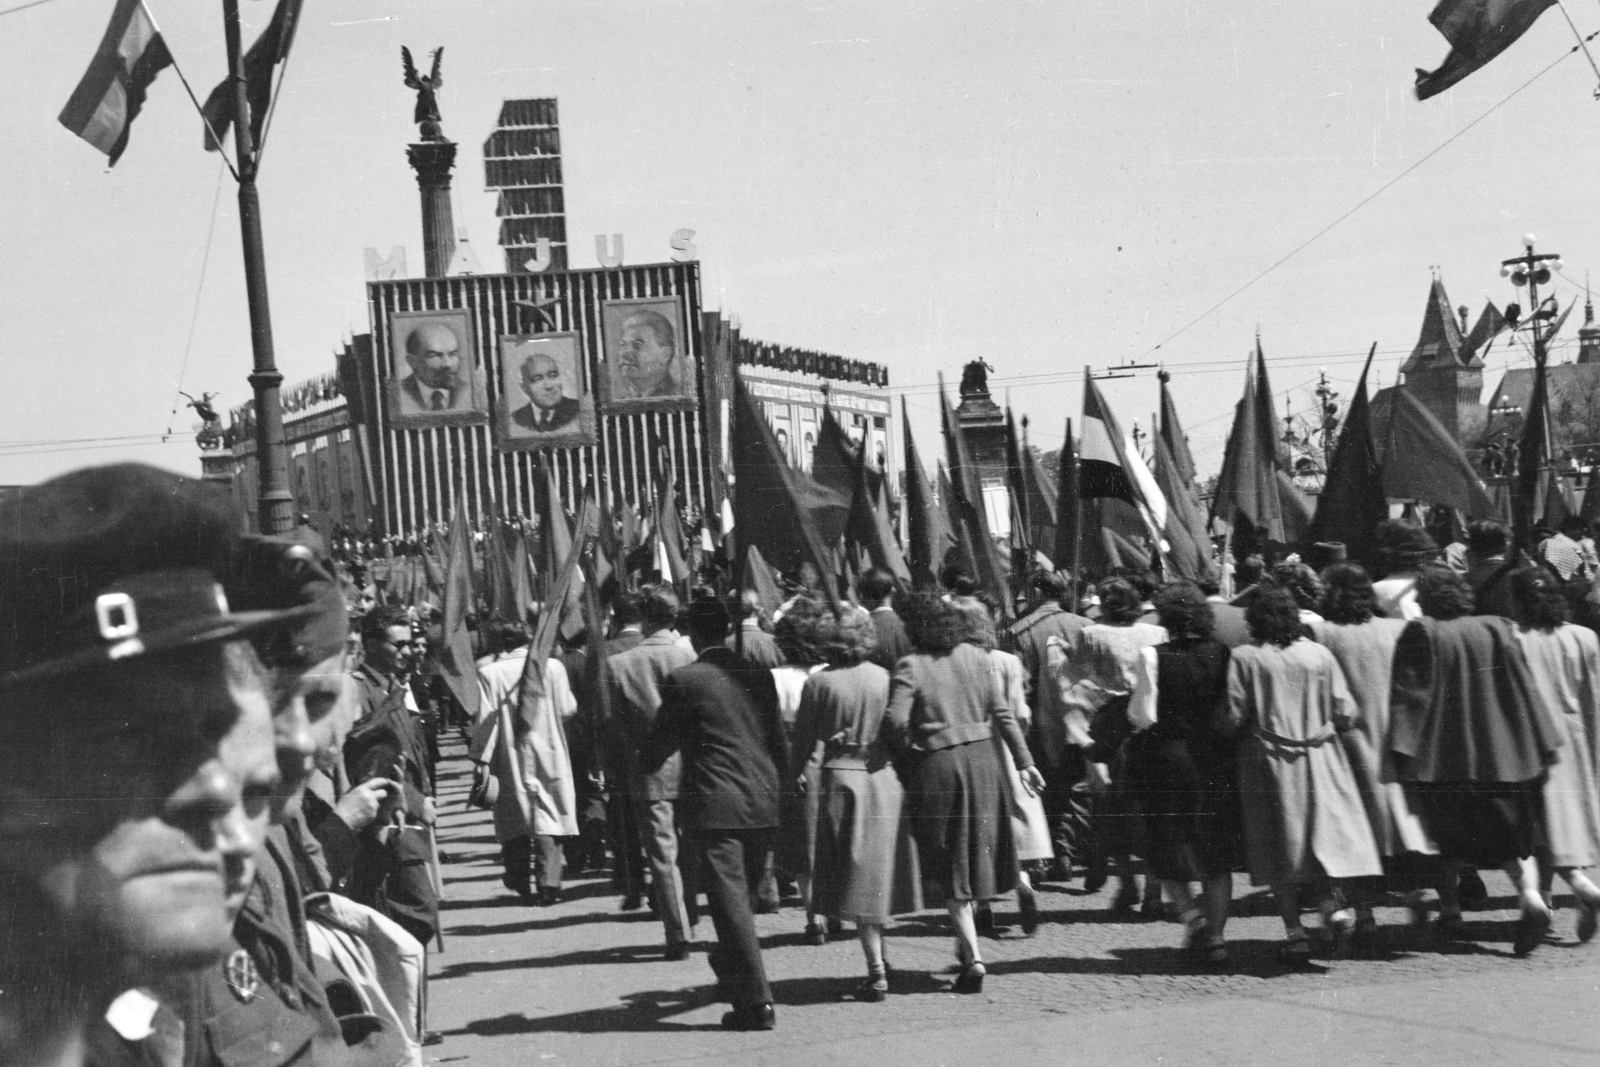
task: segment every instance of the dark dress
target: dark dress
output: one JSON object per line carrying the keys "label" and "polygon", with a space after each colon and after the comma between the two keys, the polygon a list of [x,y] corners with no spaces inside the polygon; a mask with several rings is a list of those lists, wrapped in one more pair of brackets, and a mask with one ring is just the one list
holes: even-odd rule
{"label": "dark dress", "polygon": [[1390,750],[1412,806],[1444,856],[1487,869],[1529,855],[1545,841],[1542,790],[1545,775],[1564,739],[1561,724],[1539,698],[1513,624],[1506,618],[1485,615],[1446,620],[1422,619],[1408,624],[1397,645],[1392,678]]}
{"label": "dark dress", "polygon": [[950,901],[990,900],[1012,890],[1017,882],[1017,857],[1011,829],[1009,786],[992,738],[996,731],[1011,751],[1020,772],[1034,764],[1019,726],[995,680],[987,652],[965,643],[942,656],[918,652],[901,658],[893,675],[885,733],[893,749],[906,757],[913,794],[913,827],[923,868]]}
{"label": "dark dress", "polygon": [[818,813],[813,866],[812,909],[815,913],[860,922],[881,924],[890,916],[922,909],[917,858],[905,815],[905,793],[880,734],[889,694],[889,673],[877,664],[868,662],[825,670],[811,676],[805,683],[794,733],[793,755],[797,765],[790,780],[816,767],[821,774],[807,776],[816,783]]}
{"label": "dark dress", "polygon": [[1220,713],[1227,700],[1228,646],[1210,640],[1171,642],[1156,647],[1157,681],[1156,724],[1128,739],[1123,758],[1124,781],[1145,822],[1145,860],[1154,877],[1179,881],[1197,881],[1231,872],[1242,863],[1242,823],[1233,744],[1220,734]]}

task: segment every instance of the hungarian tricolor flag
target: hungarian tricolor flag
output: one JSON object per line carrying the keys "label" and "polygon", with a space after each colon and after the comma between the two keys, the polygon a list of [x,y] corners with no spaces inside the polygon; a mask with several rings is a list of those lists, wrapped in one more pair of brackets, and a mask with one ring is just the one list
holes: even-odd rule
{"label": "hungarian tricolor flag", "polygon": [[1431,73],[1417,68],[1415,91],[1419,100],[1424,100],[1449,88],[1496,57],[1527,31],[1543,11],[1554,4],[1557,0],[1439,0],[1428,19],[1451,44],[1451,50],[1442,65]]}
{"label": "hungarian tricolor flag", "polygon": [[118,0],[109,24],[95,56],[58,118],[61,124],[108,156],[108,165],[115,165],[124,150],[132,123],[141,110],[148,89],[160,71],[174,62],[163,38],[141,0]]}

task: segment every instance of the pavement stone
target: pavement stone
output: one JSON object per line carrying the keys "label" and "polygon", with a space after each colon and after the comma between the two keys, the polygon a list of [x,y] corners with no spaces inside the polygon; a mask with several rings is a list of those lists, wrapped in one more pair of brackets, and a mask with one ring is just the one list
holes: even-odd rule
{"label": "pavement stone", "polygon": [[[1213,969],[1188,963],[1180,953],[1181,925],[1111,914],[1116,881],[1092,896],[1078,885],[1041,887],[1042,926],[1031,939],[1015,928],[1015,900],[996,902],[997,919],[1014,926],[982,944],[989,976],[981,996],[950,995],[954,946],[943,912],[925,912],[890,926],[887,954],[896,971],[890,998],[883,1004],[856,1003],[848,995],[865,970],[853,936],[815,948],[803,942],[804,916],[797,907],[756,918],[780,1019],[777,1031],[759,1034],[724,1033],[704,952],[715,935],[702,919],[697,950],[687,962],[664,961],[661,926],[644,911],[623,914],[604,876],[570,880],[567,901],[549,908],[527,907],[503,887],[489,814],[465,810],[466,762],[457,756],[441,766],[440,845],[446,853],[445,952],[430,957],[430,1025],[445,1034],[444,1044],[428,1049],[430,1063],[631,1064],[678,1062],[816,1062],[805,1051],[824,1045],[854,1063],[863,1049],[883,1047],[889,1062],[913,1047],[928,1054],[906,1062],[931,1062],[947,1039],[966,1048],[978,1033],[1042,1034],[1052,1020],[1077,1019],[1076,1030],[1112,1024],[1116,1013],[1147,1011],[1175,1022],[1196,1009],[1226,1028],[1229,1018],[1271,1019],[1274,1004],[1327,1003],[1358,995],[1384,1006],[1387,986],[1398,1003],[1460,988],[1581,990],[1586,1019],[1600,1019],[1600,946],[1576,943],[1572,900],[1559,894],[1553,941],[1521,961],[1510,954],[1516,908],[1504,876],[1486,874],[1491,896],[1485,910],[1468,913],[1464,936],[1448,939],[1430,925],[1415,926],[1406,907],[1379,907],[1380,939],[1370,953],[1341,952],[1319,939],[1312,967],[1287,972],[1276,960],[1282,929],[1269,894],[1237,877],[1227,965]],[[1600,1026],[1595,1026],[1593,1050],[1600,1063]]]}

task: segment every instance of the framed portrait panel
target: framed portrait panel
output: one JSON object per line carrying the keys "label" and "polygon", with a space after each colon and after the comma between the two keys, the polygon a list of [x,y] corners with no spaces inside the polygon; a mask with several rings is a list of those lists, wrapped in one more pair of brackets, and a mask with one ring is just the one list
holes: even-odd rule
{"label": "framed portrait panel", "polygon": [[602,305],[602,358],[597,389],[606,411],[618,414],[666,410],[686,410],[695,407],[697,369],[687,351],[688,345],[678,297],[609,301]]}
{"label": "framed portrait panel", "polygon": [[487,385],[475,351],[469,314],[466,308],[428,311],[395,311],[390,316],[391,367],[385,390],[390,422],[399,427],[473,424],[488,421]]}
{"label": "framed portrait panel", "polygon": [[509,335],[500,337],[500,401],[497,411],[498,444],[502,449],[521,450],[585,446],[597,443],[594,398],[586,387],[581,346],[577,333],[564,332],[529,335]]}

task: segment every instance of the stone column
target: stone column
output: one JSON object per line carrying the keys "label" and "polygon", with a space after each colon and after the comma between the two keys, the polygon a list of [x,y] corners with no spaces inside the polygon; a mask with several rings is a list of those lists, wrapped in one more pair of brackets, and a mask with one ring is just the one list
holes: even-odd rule
{"label": "stone column", "polygon": [[457,147],[454,142],[439,140],[408,145],[408,160],[415,171],[420,192],[425,273],[427,277],[444,277],[455,252],[455,233],[450,195],[452,169]]}

